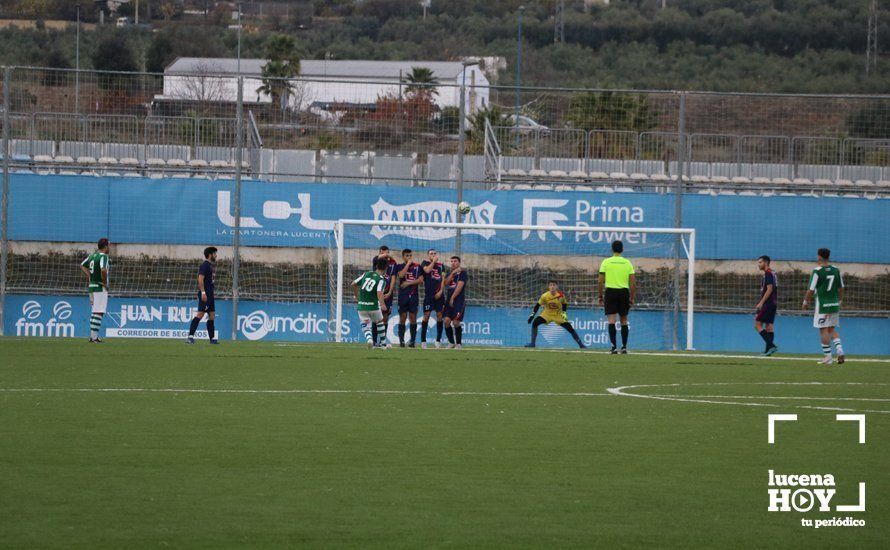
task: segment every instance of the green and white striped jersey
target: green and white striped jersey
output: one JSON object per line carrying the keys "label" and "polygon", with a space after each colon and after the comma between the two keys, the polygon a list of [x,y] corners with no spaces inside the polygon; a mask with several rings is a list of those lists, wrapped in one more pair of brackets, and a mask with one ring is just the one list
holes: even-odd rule
{"label": "green and white striped jersey", "polygon": [[360,311],[375,311],[380,309],[380,304],[378,299],[377,292],[383,292],[385,288],[385,281],[383,277],[375,271],[368,271],[353,282],[358,285],[359,291],[357,309]]}
{"label": "green and white striped jersey", "polygon": [[844,287],[843,280],[839,269],[831,265],[816,267],[812,274],[809,286],[809,290],[814,291],[816,298],[816,312],[820,314],[840,312],[840,304],[839,289]]}
{"label": "green and white striped jersey", "polygon": [[85,259],[81,265],[89,270],[89,292],[100,292],[104,290],[102,282],[102,270],[105,269],[110,271],[109,266],[109,258],[107,254],[96,251]]}

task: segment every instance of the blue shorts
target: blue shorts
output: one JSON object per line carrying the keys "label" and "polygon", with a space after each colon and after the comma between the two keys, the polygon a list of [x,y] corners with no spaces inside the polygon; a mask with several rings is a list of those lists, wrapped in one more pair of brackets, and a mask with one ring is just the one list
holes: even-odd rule
{"label": "blue shorts", "polygon": [[434,293],[429,295],[425,296],[423,306],[423,312],[434,312],[441,313],[445,306],[445,301],[444,294],[437,299],[436,299]]}
{"label": "blue shorts", "polygon": [[417,293],[412,294],[414,295],[399,295],[398,308],[399,313],[417,313],[419,305],[419,297]]}
{"label": "blue shorts", "polygon": [[463,320],[465,309],[465,301],[462,297],[458,297],[454,302],[453,306],[446,300],[444,311],[444,317],[453,320],[459,321]]}
{"label": "blue shorts", "polygon": [[756,321],[767,324],[773,324],[775,320],[777,313],[777,305],[773,304],[768,304],[763,306],[757,314],[755,318]]}
{"label": "blue shorts", "polygon": [[206,301],[201,299],[201,294],[199,290],[198,295],[198,311],[207,313],[211,312],[215,312],[215,301],[214,297],[213,292],[207,293],[207,297]]}

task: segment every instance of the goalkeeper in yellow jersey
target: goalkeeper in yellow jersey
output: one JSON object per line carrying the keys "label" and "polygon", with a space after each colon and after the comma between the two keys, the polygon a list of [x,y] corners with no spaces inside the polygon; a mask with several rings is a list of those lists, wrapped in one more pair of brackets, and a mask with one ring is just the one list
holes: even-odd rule
{"label": "goalkeeper in yellow jersey", "polygon": [[[559,290],[558,284],[551,280],[548,284],[548,291],[541,295],[528,319],[528,323],[532,325],[531,342],[524,347],[535,348],[537,335],[539,326],[550,323],[555,323],[566,329],[582,350],[586,347],[568,320],[567,311],[568,304],[563,292]],[[538,310],[543,307],[543,311],[538,316]]]}

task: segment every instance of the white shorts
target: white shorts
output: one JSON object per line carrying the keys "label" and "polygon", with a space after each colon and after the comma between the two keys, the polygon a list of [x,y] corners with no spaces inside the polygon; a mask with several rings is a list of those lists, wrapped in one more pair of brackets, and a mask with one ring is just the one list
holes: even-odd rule
{"label": "white shorts", "polygon": [[90,297],[91,309],[92,313],[105,313],[107,308],[108,300],[108,292],[104,290],[100,292],[91,292]]}
{"label": "white shorts", "polygon": [[375,323],[383,321],[383,315],[380,309],[375,310],[359,310],[358,313],[360,321],[363,324],[369,322],[373,322]]}
{"label": "white shorts", "polygon": [[816,328],[839,327],[839,312],[821,314],[817,312],[814,316],[813,326]]}

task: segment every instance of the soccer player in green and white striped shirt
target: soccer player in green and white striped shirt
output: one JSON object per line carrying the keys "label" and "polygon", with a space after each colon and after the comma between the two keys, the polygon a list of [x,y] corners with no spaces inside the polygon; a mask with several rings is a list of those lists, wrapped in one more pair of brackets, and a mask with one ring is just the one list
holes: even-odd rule
{"label": "soccer player in green and white striped shirt", "polygon": [[815,306],[814,327],[819,329],[822,348],[824,356],[820,364],[832,364],[832,345],[837,355],[837,361],[840,365],[845,362],[845,357],[841,342],[840,336],[836,329],[839,325],[839,319],[840,303],[843,295],[844,285],[840,270],[829,263],[830,250],[822,247],[818,251],[817,266],[814,270],[802,305],[805,310],[814,293],[816,297]]}
{"label": "soccer player in green and white striped shirt", "polygon": [[[368,271],[352,282],[352,286],[355,292],[357,300],[357,308],[363,334],[367,342],[369,348],[382,347],[390,348],[392,346],[387,343],[386,327],[382,317],[387,308],[384,292],[386,288],[386,282],[384,275],[389,265],[388,259],[383,257],[377,257],[374,262],[375,271]],[[372,331],[372,326],[376,327],[376,343]]]}
{"label": "soccer player in green and white striped shirt", "polygon": [[98,240],[97,250],[85,259],[81,264],[80,268],[88,278],[88,288],[91,307],[90,330],[90,343],[103,343],[99,336],[103,316],[107,309],[108,299],[109,260],[110,242],[106,237]]}

